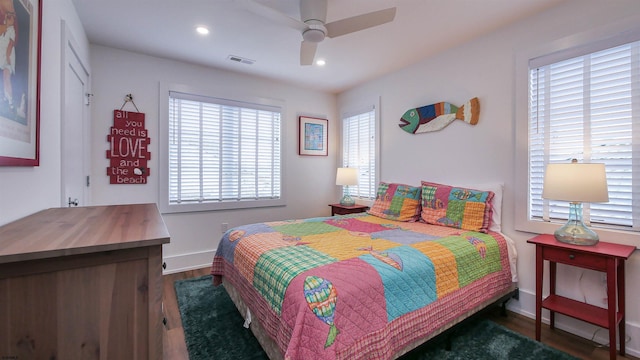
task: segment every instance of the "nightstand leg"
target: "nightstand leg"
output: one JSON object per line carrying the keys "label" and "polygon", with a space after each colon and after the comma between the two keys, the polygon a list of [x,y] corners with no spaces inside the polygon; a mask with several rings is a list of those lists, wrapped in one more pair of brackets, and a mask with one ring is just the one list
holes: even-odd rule
{"label": "nightstand leg", "polygon": [[[616,259],[608,259],[607,264],[607,289],[608,311],[609,338],[610,354],[610,359],[613,360],[617,359],[616,332],[617,325],[616,320],[617,316],[616,287],[617,278],[616,273]],[[621,345],[624,341],[621,337]]]}
{"label": "nightstand leg", "polygon": [[[556,275],[557,263],[552,261],[549,262],[550,276],[550,295],[555,295],[556,293]],[[551,329],[555,329],[555,312],[551,310],[550,311],[550,327]]]}
{"label": "nightstand leg", "polygon": [[621,318],[619,324],[620,352],[621,356],[625,356],[626,332],[626,328],[625,324],[626,322],[625,293],[625,275],[624,260],[617,260],[617,287],[618,311],[621,315]]}
{"label": "nightstand leg", "polygon": [[535,336],[537,341],[540,341],[541,337],[541,315],[542,293],[543,271],[543,263],[542,248],[539,244],[536,247],[536,322],[535,326],[536,332]]}

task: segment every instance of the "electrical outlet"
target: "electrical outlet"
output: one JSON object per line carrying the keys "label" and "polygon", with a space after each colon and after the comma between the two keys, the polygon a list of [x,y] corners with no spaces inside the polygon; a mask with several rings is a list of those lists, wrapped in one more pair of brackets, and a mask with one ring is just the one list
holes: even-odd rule
{"label": "electrical outlet", "polygon": [[224,234],[228,229],[228,225],[230,224],[226,223],[222,223],[221,226],[221,232]]}

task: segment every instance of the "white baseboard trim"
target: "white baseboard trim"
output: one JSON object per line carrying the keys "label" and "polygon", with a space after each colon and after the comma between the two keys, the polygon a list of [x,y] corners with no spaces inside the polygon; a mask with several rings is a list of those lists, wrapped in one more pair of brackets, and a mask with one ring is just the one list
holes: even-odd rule
{"label": "white baseboard trim", "polygon": [[[588,323],[565,316],[557,314],[555,323],[556,327],[560,329],[595,342],[601,344],[608,344],[608,330]],[[507,305],[507,309],[514,312],[535,320],[535,294],[521,289],[519,291],[519,300],[511,300]],[[626,353],[635,357],[640,357],[640,324],[626,321],[626,343],[625,347]],[[542,317],[542,322],[549,325],[549,312],[543,308]]]}
{"label": "white baseboard trim", "polygon": [[169,274],[210,267],[216,250],[214,250],[167,256],[163,256],[163,260],[166,265],[166,269],[163,270],[163,274]]}

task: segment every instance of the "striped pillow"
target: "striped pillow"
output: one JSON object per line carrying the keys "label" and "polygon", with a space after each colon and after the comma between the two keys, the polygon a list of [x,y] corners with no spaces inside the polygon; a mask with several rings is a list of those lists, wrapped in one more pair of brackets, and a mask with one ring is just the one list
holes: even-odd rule
{"label": "striped pillow", "polygon": [[420,219],[420,187],[413,187],[408,185],[392,183],[387,183],[381,182],[378,188],[375,201],[368,213],[372,215],[391,220],[410,222],[414,222]]}
{"label": "striped pillow", "polygon": [[493,191],[483,191],[459,187],[455,187],[422,181],[422,187],[421,216],[422,220],[430,224],[439,225],[486,233],[491,224],[492,208],[491,202],[494,196]]}

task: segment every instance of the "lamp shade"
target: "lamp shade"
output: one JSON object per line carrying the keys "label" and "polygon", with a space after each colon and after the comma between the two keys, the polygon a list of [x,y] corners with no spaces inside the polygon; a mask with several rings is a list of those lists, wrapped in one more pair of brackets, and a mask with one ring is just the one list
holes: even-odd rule
{"label": "lamp shade", "polygon": [[553,164],[548,164],[545,173],[542,197],[548,199],[575,202],[609,202],[605,165],[600,163],[577,163],[575,161],[571,163]]}
{"label": "lamp shade", "polygon": [[351,185],[358,185],[358,176],[356,168],[338,168],[336,176],[336,185],[348,186]]}

